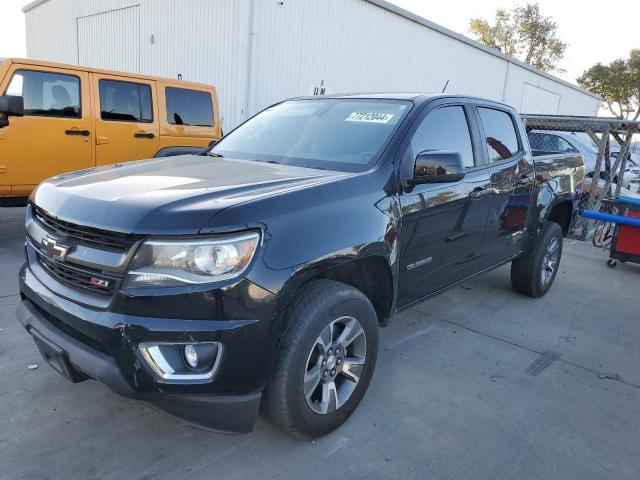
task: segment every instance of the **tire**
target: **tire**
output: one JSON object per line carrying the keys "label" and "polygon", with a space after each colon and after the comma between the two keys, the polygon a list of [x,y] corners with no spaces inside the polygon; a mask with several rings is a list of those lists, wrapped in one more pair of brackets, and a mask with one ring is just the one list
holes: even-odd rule
{"label": "tire", "polygon": [[[268,421],[289,434],[307,438],[318,438],[331,432],[344,423],[358,406],[367,389],[374,371],[378,348],[378,332],[377,315],[371,303],[363,293],[351,286],[330,280],[319,280],[308,283],[287,310],[285,321],[286,328],[280,342],[273,375],[265,389],[260,412]],[[346,348],[338,347],[339,351],[333,351],[333,346],[341,339]],[[359,334],[358,324],[362,330]]]}
{"label": "tire", "polygon": [[517,292],[535,298],[539,298],[546,294],[555,279],[561,261],[563,234],[559,224],[552,222],[546,222],[532,251],[527,255],[513,261],[511,268],[511,281],[513,289]]}

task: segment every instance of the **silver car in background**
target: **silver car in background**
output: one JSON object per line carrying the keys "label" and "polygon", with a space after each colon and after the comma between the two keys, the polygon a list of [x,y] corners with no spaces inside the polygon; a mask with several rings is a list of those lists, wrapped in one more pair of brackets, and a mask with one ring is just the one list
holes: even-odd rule
{"label": "silver car in background", "polygon": [[[594,143],[584,134],[561,131],[531,130],[528,135],[529,142],[533,151],[541,153],[580,153],[584,161],[586,176],[591,179],[595,170],[598,150]],[[640,160],[633,152],[628,159],[625,171],[622,180],[622,187],[633,193],[640,193]],[[614,163],[621,148],[615,144],[610,146],[611,163]],[[600,169],[604,172],[604,163]]]}

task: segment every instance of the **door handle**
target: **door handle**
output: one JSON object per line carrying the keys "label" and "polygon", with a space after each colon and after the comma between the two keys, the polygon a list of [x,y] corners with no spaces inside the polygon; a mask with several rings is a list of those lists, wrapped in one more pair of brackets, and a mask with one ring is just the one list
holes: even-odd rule
{"label": "door handle", "polygon": [[155,137],[155,134],[153,133],[135,133],[134,136],[136,138],[146,138],[151,139]]}
{"label": "door handle", "polygon": [[65,130],[65,134],[67,135],[78,136],[88,136],[90,135],[90,131],[86,130],[80,130],[68,129],[70,130]]}
{"label": "door handle", "polygon": [[484,187],[476,187],[469,195],[470,198],[474,199],[478,199],[485,195],[490,191]]}
{"label": "door handle", "polygon": [[519,177],[517,181],[517,185],[522,186],[528,186],[532,179],[530,176],[526,175],[523,175]]}
{"label": "door handle", "polygon": [[470,198],[474,199],[478,199],[484,196],[492,194],[497,194],[498,190],[494,188],[478,187],[476,187],[469,195]]}

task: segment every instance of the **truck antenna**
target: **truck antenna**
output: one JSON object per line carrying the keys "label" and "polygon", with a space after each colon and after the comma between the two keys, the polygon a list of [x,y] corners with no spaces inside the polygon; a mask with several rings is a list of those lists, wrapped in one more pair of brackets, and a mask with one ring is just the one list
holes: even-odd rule
{"label": "truck antenna", "polygon": [[449,80],[448,78],[443,88],[441,93],[444,93],[448,85],[449,81]]}

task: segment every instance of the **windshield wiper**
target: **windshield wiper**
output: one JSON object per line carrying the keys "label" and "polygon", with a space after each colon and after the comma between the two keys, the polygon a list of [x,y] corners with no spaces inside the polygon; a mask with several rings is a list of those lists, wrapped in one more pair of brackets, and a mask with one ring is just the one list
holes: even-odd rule
{"label": "windshield wiper", "polygon": [[205,154],[212,157],[223,158],[225,157],[221,154],[210,151],[207,151]]}

